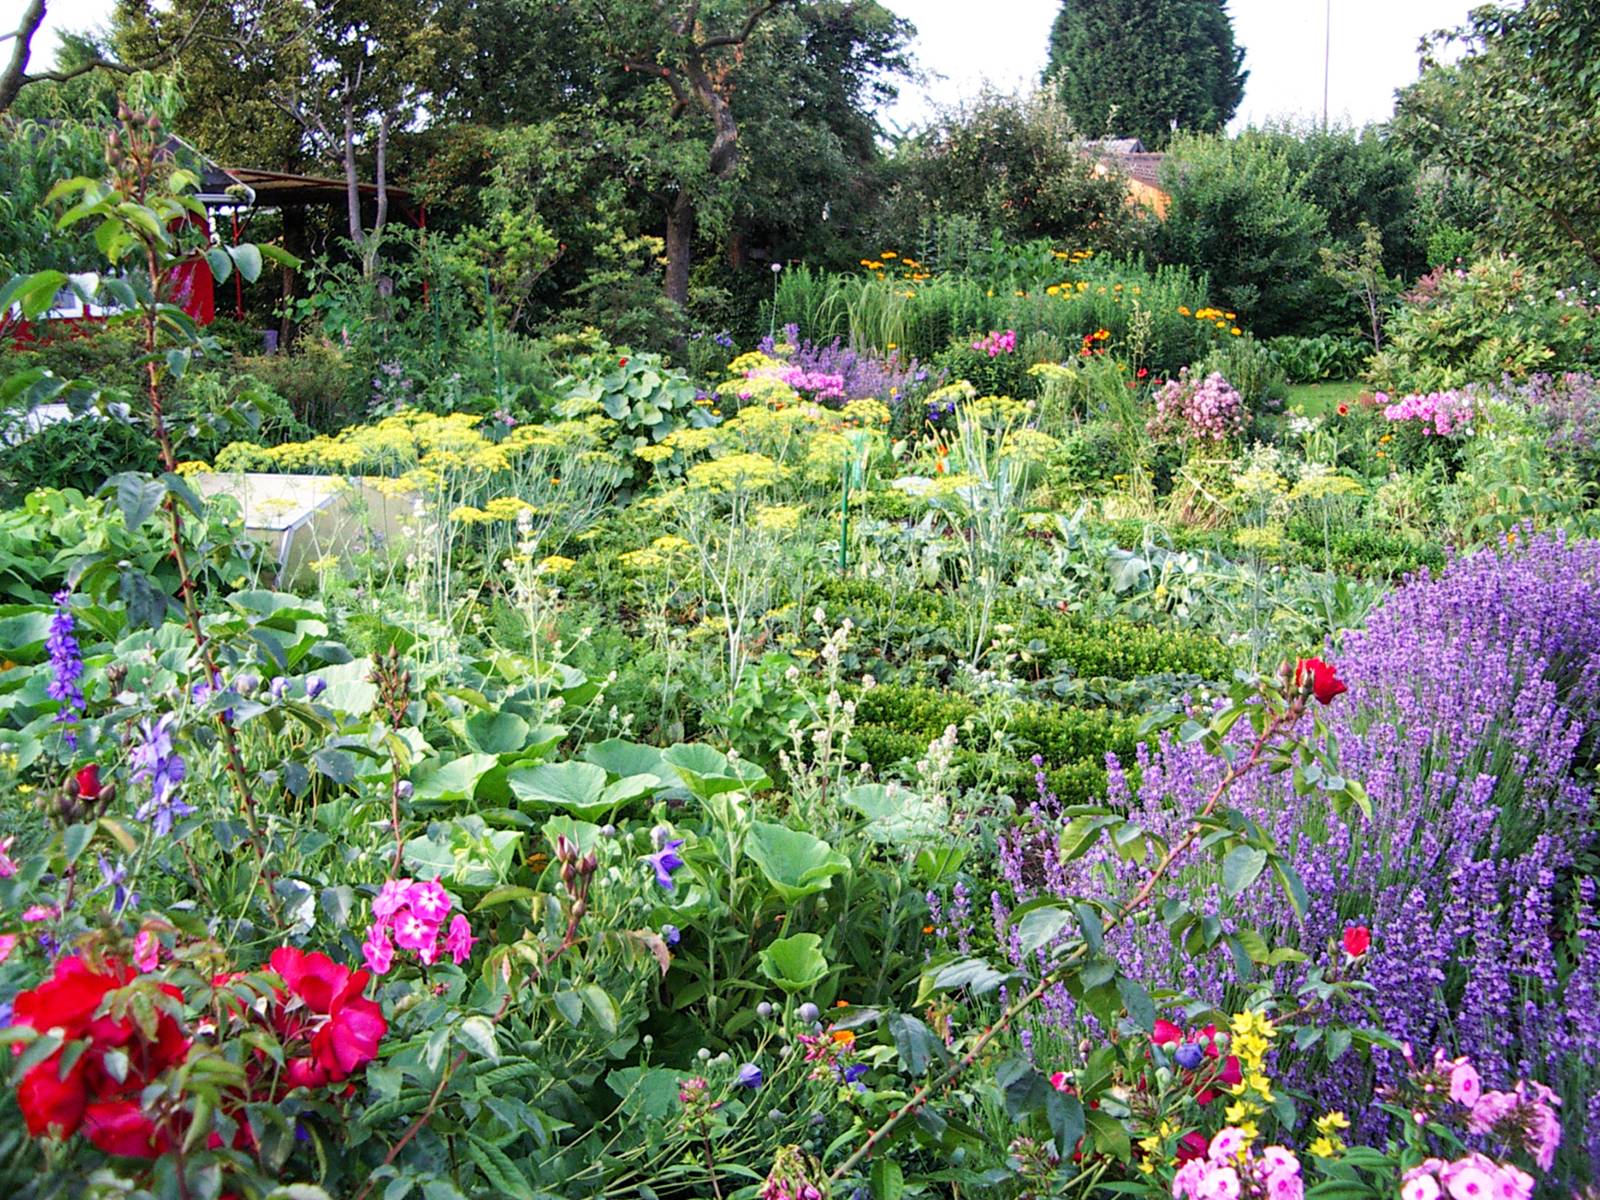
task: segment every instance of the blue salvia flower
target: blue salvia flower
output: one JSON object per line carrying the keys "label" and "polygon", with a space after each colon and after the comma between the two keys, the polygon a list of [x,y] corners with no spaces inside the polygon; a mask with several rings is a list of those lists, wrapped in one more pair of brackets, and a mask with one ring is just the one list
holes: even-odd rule
{"label": "blue salvia flower", "polygon": [[186,775],[185,763],[173,746],[172,731],[176,721],[175,714],[168,713],[153,722],[147,718],[139,723],[140,743],[130,754],[133,781],[151,787],[151,796],[136,812],[136,818],[149,822],[157,836],[167,836],[176,819],[193,813],[195,809],[179,798],[178,791]]}
{"label": "blue salvia flower", "polygon": [[[47,694],[62,705],[55,718],[58,723],[74,721],[84,711],[85,699],[78,682],[84,670],[79,644],[75,636],[75,622],[69,607],[70,591],[63,589],[54,595],[55,612],[51,619],[46,642],[52,669],[52,677],[47,687]],[[69,748],[77,748],[76,733],[65,731],[62,738]]]}

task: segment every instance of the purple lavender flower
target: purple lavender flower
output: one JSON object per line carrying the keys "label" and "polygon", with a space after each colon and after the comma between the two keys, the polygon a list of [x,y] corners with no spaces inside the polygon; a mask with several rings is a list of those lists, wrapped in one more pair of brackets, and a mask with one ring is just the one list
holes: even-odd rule
{"label": "purple lavender flower", "polygon": [[669,892],[676,890],[672,873],[684,865],[684,861],[676,852],[678,847],[683,846],[685,839],[668,839],[661,848],[654,853],[645,856],[645,861],[653,867],[658,885]]}
{"label": "purple lavender flower", "polygon": [[177,717],[169,712],[154,722],[146,718],[139,723],[139,743],[130,754],[133,782],[149,785],[152,795],[135,813],[138,819],[150,822],[155,833],[163,837],[169,834],[176,819],[192,814],[196,810],[179,798],[178,791],[187,773],[184,761],[173,747],[172,734]]}
{"label": "purple lavender flower", "polygon": [[[78,641],[75,636],[75,622],[69,607],[70,591],[62,589],[53,596],[55,611],[51,619],[46,641],[53,675],[47,687],[47,695],[62,704],[54,719],[60,723],[74,721],[85,709],[85,699],[79,684],[84,668]],[[77,738],[75,732],[63,731],[63,740],[69,748],[77,749]]]}

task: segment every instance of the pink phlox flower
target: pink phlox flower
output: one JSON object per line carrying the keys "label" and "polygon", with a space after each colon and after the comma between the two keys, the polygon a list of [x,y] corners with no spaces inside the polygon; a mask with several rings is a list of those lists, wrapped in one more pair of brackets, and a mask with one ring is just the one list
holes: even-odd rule
{"label": "pink phlox flower", "polygon": [[459,966],[469,958],[476,939],[472,933],[470,923],[464,914],[457,914],[452,920],[444,944],[445,950],[449,952],[454,963]]}

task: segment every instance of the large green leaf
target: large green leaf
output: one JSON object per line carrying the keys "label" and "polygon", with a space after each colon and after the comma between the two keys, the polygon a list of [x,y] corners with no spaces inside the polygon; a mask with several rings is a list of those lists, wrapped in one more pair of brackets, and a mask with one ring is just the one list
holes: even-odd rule
{"label": "large green leaf", "polygon": [[787,993],[796,994],[812,988],[824,978],[828,971],[828,962],[820,950],[820,937],[813,933],[800,933],[789,937],[777,939],[762,950],[759,957],[763,974]]}
{"label": "large green leaf", "polygon": [[849,789],[843,796],[844,803],[867,818],[866,834],[876,842],[896,845],[925,842],[937,839],[944,829],[943,815],[938,808],[907,789],[898,785],[862,784]]}
{"label": "large green leaf", "polygon": [[560,808],[583,820],[595,820],[615,808],[619,802],[616,798],[607,796],[607,774],[604,769],[591,763],[570,761],[519,768],[508,773],[507,780],[513,794],[523,803]]}
{"label": "large green leaf", "polygon": [[496,756],[485,754],[473,754],[446,761],[432,760],[418,767],[412,777],[415,799],[421,801],[459,801],[471,798],[480,778],[497,764]]}
{"label": "large green leaf", "polygon": [[752,823],[745,845],[745,854],[758,865],[773,888],[788,903],[831,887],[831,876],[850,871],[849,861],[825,842],[806,832],[771,823],[757,821]]}
{"label": "large green leaf", "polygon": [[529,728],[527,721],[514,713],[506,711],[485,711],[472,714],[464,723],[468,742],[476,750],[489,754],[506,754],[521,750],[527,739]]}
{"label": "large green leaf", "polygon": [[675,770],[691,792],[702,800],[721,793],[735,790],[754,791],[770,786],[772,782],[759,767],[743,760],[732,760],[712,747],[701,744],[678,744],[663,752],[662,759]]}
{"label": "large green leaf", "polygon": [[663,765],[663,755],[660,749],[622,739],[614,738],[585,746],[582,755],[584,760],[604,768],[609,774],[620,777],[650,774],[664,782],[671,777],[671,771]]}

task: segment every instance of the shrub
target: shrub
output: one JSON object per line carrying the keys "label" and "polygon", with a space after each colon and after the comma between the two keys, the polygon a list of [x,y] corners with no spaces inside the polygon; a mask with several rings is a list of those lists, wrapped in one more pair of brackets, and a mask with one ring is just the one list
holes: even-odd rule
{"label": "shrub", "polygon": [[1375,386],[1391,394],[1439,391],[1477,382],[1497,382],[1505,377],[1520,381],[1535,373],[1574,370],[1600,361],[1600,312],[1580,295],[1559,293],[1538,271],[1502,254],[1476,260],[1469,268],[1442,267],[1421,280],[1389,323],[1387,346],[1370,361],[1368,376]]}
{"label": "shrub", "polygon": [[1151,241],[1161,261],[1185,264],[1208,275],[1214,296],[1227,307],[1239,311],[1255,332],[1266,335],[1296,330],[1315,291],[1317,251],[1326,226],[1325,214],[1306,197],[1284,151],[1256,141],[1187,135],[1177,138],[1163,165],[1163,184],[1172,196],[1166,218],[1151,234]]}
{"label": "shrub", "polygon": [[1313,336],[1283,335],[1266,340],[1262,345],[1276,362],[1286,381],[1292,384],[1351,379],[1360,374],[1371,352],[1369,341],[1352,334],[1341,335],[1324,333]]}

